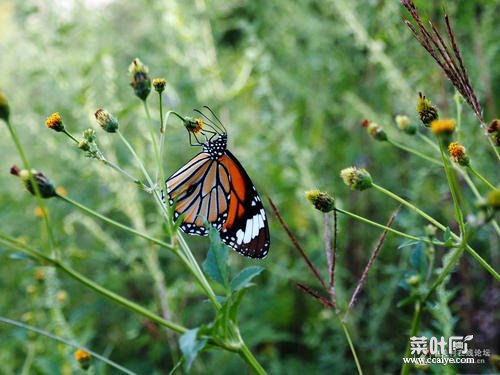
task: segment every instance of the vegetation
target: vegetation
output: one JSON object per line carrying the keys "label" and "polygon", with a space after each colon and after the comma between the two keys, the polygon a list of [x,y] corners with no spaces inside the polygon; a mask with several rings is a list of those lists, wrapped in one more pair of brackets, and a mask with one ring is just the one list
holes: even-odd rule
{"label": "vegetation", "polygon": [[[499,366],[498,330],[500,249],[498,170],[500,145],[499,95],[498,0],[456,1],[447,3],[405,0],[368,2],[334,1],[146,1],[81,0],[58,2],[7,0],[0,2],[0,169],[4,176],[0,191],[0,374],[219,373],[299,374],[306,373],[493,373]],[[271,250],[263,261],[242,257],[222,244],[216,229],[207,238],[183,235],[169,205],[162,200],[163,181],[200,150],[190,146],[184,119],[206,104],[213,108],[228,129],[229,147],[252,177],[266,208],[271,234]],[[403,364],[403,357],[413,357],[410,337],[469,337],[468,344],[476,364]]]}

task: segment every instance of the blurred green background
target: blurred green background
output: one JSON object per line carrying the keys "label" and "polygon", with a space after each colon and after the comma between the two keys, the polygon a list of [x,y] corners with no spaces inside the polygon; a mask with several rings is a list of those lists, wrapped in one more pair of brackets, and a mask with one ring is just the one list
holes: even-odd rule
{"label": "blurred green background", "polygon": [[[126,67],[137,56],[150,68],[151,78],[162,76],[167,80],[165,107],[186,115],[205,104],[219,112],[229,132],[229,148],[239,158],[261,193],[270,195],[311,259],[325,272],[322,215],[305,200],[304,191],[317,187],[334,195],[339,206],[384,224],[398,205],[375,191],[350,192],[339,177],[340,169],[353,165],[367,167],[376,182],[404,196],[446,224],[452,221],[453,211],[443,170],[385,143],[373,140],[359,124],[364,117],[379,123],[393,139],[439,157],[419,139],[399,132],[393,120],[395,114],[407,114],[416,123],[415,102],[421,90],[438,106],[443,117],[455,117],[454,90],[402,22],[403,9],[398,1],[230,0],[163,1],[141,0],[130,2],[106,0],[68,1],[0,0],[0,87],[10,101],[12,119],[34,168],[42,171],[74,199],[113,218],[161,236],[162,218],[148,195],[96,161],[88,159],[66,137],[45,128],[45,117],[59,111],[69,131],[76,135],[95,124],[93,112],[104,107],[119,118],[122,131],[148,165],[154,166],[143,109],[130,87]],[[244,338],[265,368],[272,374],[355,373],[355,367],[342,331],[332,313],[295,287],[297,281],[316,284],[265,202],[271,229],[271,251],[264,261],[251,261],[232,252],[229,261],[234,274],[248,264],[260,264],[267,268],[244,298],[239,317]],[[167,374],[172,367],[177,335],[166,336],[165,331],[70,280],[0,248],[0,314],[82,342],[140,374]],[[89,218],[60,201],[47,201],[64,258],[89,278],[157,312],[162,310],[158,295],[165,292],[173,319],[191,328],[212,318],[212,310],[177,260],[168,253]],[[412,273],[414,248],[397,249],[403,240],[389,234],[348,323],[363,367],[369,374],[394,373],[400,368],[412,315],[412,306],[396,306],[410,294],[404,280]],[[498,284],[466,254],[448,283],[423,317],[422,330],[426,335],[474,334],[474,345],[498,354]],[[499,0],[446,2],[472,82],[482,104],[487,122],[498,115],[500,75]],[[70,348],[0,323],[0,374],[18,373],[29,360],[28,374],[80,373]],[[36,202],[8,172],[12,164],[22,165],[6,127],[0,124],[0,216],[1,230],[37,246],[44,242],[42,222],[34,213]],[[342,308],[351,294],[381,231],[340,215],[337,291]],[[498,170],[476,119],[465,106],[462,138],[478,170],[493,179]],[[196,153],[180,123],[173,119],[166,126],[166,175],[171,174]],[[192,374],[249,372],[240,358],[225,351],[204,352],[192,368]],[[104,154],[135,175],[141,174],[116,136],[96,130]],[[498,237],[487,227],[470,241],[477,251],[499,270]],[[425,222],[403,208],[394,223],[397,228],[416,235],[423,235]],[[443,2],[415,1],[422,15],[442,23]],[[187,238],[201,263],[208,248],[207,238]],[[489,363],[479,366],[458,368],[463,372],[492,372]],[[152,93],[148,99],[155,119],[158,115],[157,96]],[[111,374],[113,370],[96,362],[96,373]],[[464,186],[472,214],[475,199]],[[427,368],[429,373],[442,373],[444,367]],[[36,281],[37,271],[45,274],[45,282]],[[161,272],[153,270],[158,257]]]}

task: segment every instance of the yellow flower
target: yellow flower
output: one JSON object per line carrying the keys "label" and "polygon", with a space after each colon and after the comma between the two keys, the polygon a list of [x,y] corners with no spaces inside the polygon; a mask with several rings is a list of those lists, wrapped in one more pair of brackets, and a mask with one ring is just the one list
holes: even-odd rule
{"label": "yellow flower", "polygon": [[462,166],[467,166],[470,164],[470,160],[466,152],[466,151],[465,147],[461,145],[457,142],[452,142],[448,147],[448,149],[451,160],[458,164]]}
{"label": "yellow flower", "polygon": [[56,112],[47,118],[45,123],[47,127],[57,132],[60,132],[64,130],[64,126],[61,118],[58,112]]}
{"label": "yellow flower", "polygon": [[166,84],[166,80],[162,78],[155,78],[153,81],[153,86],[158,93],[160,93],[164,91]]}
{"label": "yellow flower", "polygon": [[200,118],[194,119],[196,118],[189,117],[185,117],[184,120],[184,125],[188,131],[194,134],[195,134],[199,133],[202,129],[204,125],[203,120]]}
{"label": "yellow flower", "polygon": [[495,189],[497,190],[490,191],[487,196],[486,201],[487,205],[496,210],[500,209],[500,189]]}
{"label": "yellow flower", "polygon": [[74,354],[74,357],[83,369],[88,369],[90,365],[91,355],[91,354],[86,351],[82,349],[77,349]]}
{"label": "yellow flower", "polygon": [[448,135],[452,133],[454,131],[455,127],[455,121],[452,119],[437,119],[431,122],[431,130],[432,130],[434,134],[438,135],[443,134]]}

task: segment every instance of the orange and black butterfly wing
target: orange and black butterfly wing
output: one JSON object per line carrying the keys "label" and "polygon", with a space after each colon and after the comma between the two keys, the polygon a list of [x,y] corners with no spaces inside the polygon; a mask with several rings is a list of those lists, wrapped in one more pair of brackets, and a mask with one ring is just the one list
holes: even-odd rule
{"label": "orange and black butterfly wing", "polygon": [[242,255],[254,258],[262,258],[266,256],[269,250],[270,242],[268,223],[265,211],[260,198],[252,182],[244,169],[232,153],[226,150],[225,154],[219,159],[219,163],[225,167],[229,174],[230,178],[230,194],[229,207],[227,213],[227,217],[220,231],[221,238],[223,242],[234,249]]}
{"label": "orange and black butterfly wing", "polygon": [[185,214],[180,228],[186,233],[204,236],[208,234],[208,230],[203,223],[204,218],[219,231],[223,225],[228,214],[230,191],[230,178],[227,169],[216,160],[212,159],[208,153],[202,151],[165,181],[170,205],[175,204],[174,219],[176,220],[181,214]]}

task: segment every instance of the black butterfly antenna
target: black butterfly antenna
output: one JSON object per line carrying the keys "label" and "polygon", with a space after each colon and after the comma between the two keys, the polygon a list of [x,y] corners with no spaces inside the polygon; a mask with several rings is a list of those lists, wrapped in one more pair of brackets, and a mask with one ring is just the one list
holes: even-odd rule
{"label": "black butterfly antenna", "polygon": [[220,120],[211,108],[207,106],[202,107],[208,109],[213,117],[213,118],[208,117],[208,116],[199,110],[198,109],[194,109],[194,111],[202,116],[205,120],[207,124],[217,131],[218,134],[227,134],[227,132],[224,126]]}

